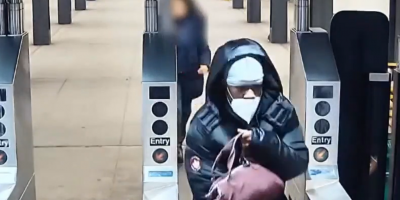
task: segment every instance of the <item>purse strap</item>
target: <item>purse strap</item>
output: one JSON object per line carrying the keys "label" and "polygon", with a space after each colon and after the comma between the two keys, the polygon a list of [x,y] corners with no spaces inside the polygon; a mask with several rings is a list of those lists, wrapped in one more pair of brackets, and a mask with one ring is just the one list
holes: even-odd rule
{"label": "purse strap", "polygon": [[[229,156],[227,160],[227,163],[228,175],[230,175],[233,167],[236,156],[236,148],[240,141],[238,140],[241,139],[243,134],[241,133],[239,134],[238,134],[233,138],[231,140],[227,145],[228,145],[231,143],[232,143]],[[211,170],[211,174],[214,174],[217,163],[221,160],[224,151],[223,151],[226,146],[219,152],[212,166]]]}

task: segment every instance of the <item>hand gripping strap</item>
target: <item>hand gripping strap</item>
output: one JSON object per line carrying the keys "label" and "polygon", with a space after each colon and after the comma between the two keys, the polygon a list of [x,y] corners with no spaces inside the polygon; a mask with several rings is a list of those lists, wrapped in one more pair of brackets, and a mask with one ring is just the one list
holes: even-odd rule
{"label": "hand gripping strap", "polygon": [[229,158],[228,156],[227,162],[228,176],[230,175],[233,167],[236,156],[236,148],[239,143],[241,138],[242,138],[242,133],[241,133],[239,134],[238,134],[227,143],[217,156],[215,160],[211,169],[211,173],[214,175],[215,170],[217,163],[219,163],[225,152],[230,151]]}

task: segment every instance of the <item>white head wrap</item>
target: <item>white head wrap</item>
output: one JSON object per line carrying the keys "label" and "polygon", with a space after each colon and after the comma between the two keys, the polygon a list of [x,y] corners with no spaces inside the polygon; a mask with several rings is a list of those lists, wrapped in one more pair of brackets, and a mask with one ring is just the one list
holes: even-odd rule
{"label": "white head wrap", "polygon": [[240,59],[233,63],[228,73],[227,80],[227,85],[232,86],[236,86],[257,85],[261,85],[263,81],[264,74],[263,73],[263,68],[261,64],[255,59],[251,57],[246,57],[241,59]]}

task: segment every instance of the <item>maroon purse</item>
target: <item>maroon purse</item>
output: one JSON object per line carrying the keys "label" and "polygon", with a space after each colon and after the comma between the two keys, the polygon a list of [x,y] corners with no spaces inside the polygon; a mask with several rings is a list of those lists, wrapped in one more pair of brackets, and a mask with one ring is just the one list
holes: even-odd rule
{"label": "maroon purse", "polygon": [[[243,156],[242,151],[240,157],[244,162],[240,165],[234,168],[233,167],[237,153],[238,144],[242,144],[240,140],[242,135],[238,134],[220,151],[212,167],[211,172],[215,177],[215,172],[216,164],[220,162],[222,158],[227,157],[227,165],[228,171],[227,175],[217,179],[213,178],[213,183],[208,194],[205,196],[210,200],[275,200],[283,195],[284,189],[284,182],[274,173],[260,165],[250,161]],[[230,156],[227,156],[228,152]]]}

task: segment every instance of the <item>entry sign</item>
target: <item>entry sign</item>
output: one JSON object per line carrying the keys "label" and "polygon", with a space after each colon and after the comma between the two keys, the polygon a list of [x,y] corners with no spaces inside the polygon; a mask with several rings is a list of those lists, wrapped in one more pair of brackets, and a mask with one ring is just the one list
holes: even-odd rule
{"label": "entry sign", "polygon": [[314,145],[331,145],[332,143],[332,137],[330,136],[312,136],[311,144]]}
{"label": "entry sign", "polygon": [[9,140],[7,139],[0,139],[0,148],[10,147],[9,146]]}
{"label": "entry sign", "polygon": [[171,141],[170,138],[150,138],[150,146],[170,146]]}

